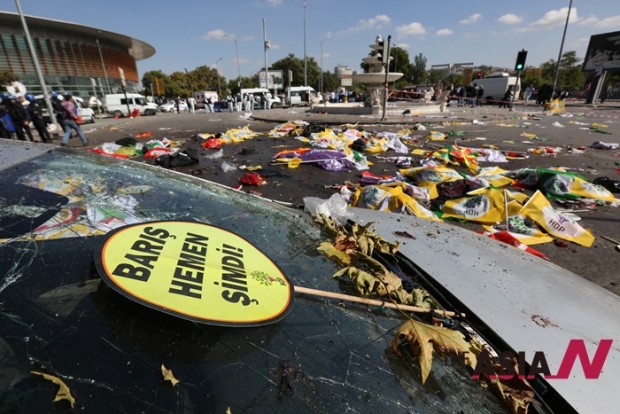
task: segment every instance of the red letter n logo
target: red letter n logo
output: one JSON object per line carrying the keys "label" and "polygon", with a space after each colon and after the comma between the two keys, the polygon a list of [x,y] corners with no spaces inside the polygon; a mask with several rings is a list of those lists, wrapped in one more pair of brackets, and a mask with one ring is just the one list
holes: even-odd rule
{"label": "red letter n logo", "polygon": [[556,375],[545,375],[545,379],[568,379],[570,375],[576,359],[580,360],[583,372],[586,379],[598,379],[600,375],[613,341],[612,339],[602,339],[599,344],[592,360],[590,361],[584,339],[572,339],[570,341],[558,371]]}

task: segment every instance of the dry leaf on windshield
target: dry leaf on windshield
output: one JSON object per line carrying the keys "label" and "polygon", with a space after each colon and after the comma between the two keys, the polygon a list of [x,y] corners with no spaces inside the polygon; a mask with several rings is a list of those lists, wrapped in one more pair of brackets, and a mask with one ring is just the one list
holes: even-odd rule
{"label": "dry leaf on windshield", "polygon": [[57,402],[63,400],[67,400],[70,404],[73,409],[75,404],[75,400],[71,393],[69,387],[58,377],[43,373],[35,371],[31,371],[32,374],[41,376],[47,380],[48,380],[59,386],[59,389],[53,401],[53,402]]}
{"label": "dry leaf on windshield", "polygon": [[433,355],[433,351],[441,354],[449,352],[459,355],[469,351],[470,345],[459,331],[441,327],[437,327],[413,320],[409,320],[402,325],[392,340],[392,347],[397,354],[400,354],[398,347],[401,342],[405,341],[409,343],[414,354],[418,356],[422,377],[422,383],[425,383],[430,373],[432,364]]}
{"label": "dry leaf on windshield", "polygon": [[350,256],[346,252],[342,251],[335,247],[332,243],[326,242],[322,242],[317,249],[322,252],[327,256],[331,258],[332,257],[341,263],[346,265],[350,264],[351,260]]}
{"label": "dry leaf on windshield", "polygon": [[[518,361],[513,357],[513,363],[514,371],[510,372],[506,372],[504,368],[501,364],[494,364],[494,370],[497,374],[495,379],[485,378],[488,389],[499,395],[514,414],[528,414],[529,405],[535,400],[535,394],[533,389],[527,380],[518,377]],[[499,379],[502,374],[515,374],[511,379]]]}
{"label": "dry leaf on windshield", "polygon": [[346,253],[348,255],[353,255],[357,252],[358,248],[358,244],[354,237],[345,235],[339,235],[335,240],[334,244],[335,248]]}
{"label": "dry leaf on windshield", "polygon": [[171,370],[167,369],[162,363],[161,367],[161,371],[164,379],[171,382],[173,387],[175,386],[180,382],[174,376]]}
{"label": "dry leaf on windshield", "polygon": [[376,286],[379,282],[373,275],[358,268],[354,267],[346,267],[337,272],[333,276],[333,278],[337,278],[342,276],[346,276],[353,281],[356,285],[359,293],[364,296],[368,296],[376,291]]}

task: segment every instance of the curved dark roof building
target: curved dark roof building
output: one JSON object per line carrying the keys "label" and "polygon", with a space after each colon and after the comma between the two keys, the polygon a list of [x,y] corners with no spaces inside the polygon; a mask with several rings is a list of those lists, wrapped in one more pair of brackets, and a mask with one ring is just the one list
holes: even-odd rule
{"label": "curved dark roof building", "polygon": [[[25,16],[26,21],[48,90],[68,91],[78,96],[102,95],[121,92],[121,68],[124,73],[127,91],[137,91],[140,87],[140,80],[138,75],[136,61],[145,59],[155,54],[155,48],[144,41],[120,34],[78,24],[32,16]],[[14,74],[29,92],[40,93],[41,90],[19,14],[0,11],[0,71],[8,71]]]}

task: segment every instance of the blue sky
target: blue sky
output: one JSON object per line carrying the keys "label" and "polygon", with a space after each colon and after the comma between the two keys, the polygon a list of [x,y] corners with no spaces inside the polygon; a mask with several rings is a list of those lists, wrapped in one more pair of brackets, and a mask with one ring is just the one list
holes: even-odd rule
{"label": "blue sky", "polygon": [[[441,1],[387,0],[274,0],[132,1],[20,0],[25,14],[73,22],[128,35],[150,43],[157,51],[153,57],[137,63],[140,75],[149,70],[160,69],[167,73],[205,65],[218,68],[227,79],[236,78],[238,70],[236,56],[238,50],[241,76],[252,76],[264,66],[263,37],[263,18],[266,22],[267,38],[272,46],[268,53],[268,62],[273,62],[291,54],[303,59],[305,42],[307,55],[319,62],[323,43],[323,69],[330,70],[340,64],[359,69],[362,58],[367,56],[376,34],[391,35],[393,43],[407,50],[413,62],[413,56],[422,53],[427,59],[429,65],[472,62],[476,65],[489,65],[513,67],[517,53],[521,49],[528,50],[527,65],[537,66],[551,59],[557,59],[570,0],[531,0],[509,1],[495,0]],[[620,0],[574,0],[563,51],[575,50],[579,58],[584,59],[590,35],[620,30]],[[15,1],[3,0],[0,4],[2,10],[16,12]],[[304,37],[304,14],[306,19],[306,28]]]}

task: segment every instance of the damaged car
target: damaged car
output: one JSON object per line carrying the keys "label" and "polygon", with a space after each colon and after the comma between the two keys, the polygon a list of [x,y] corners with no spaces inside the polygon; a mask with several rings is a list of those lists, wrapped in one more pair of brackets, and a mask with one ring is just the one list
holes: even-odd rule
{"label": "damaged car", "polygon": [[530,413],[615,412],[616,373],[620,370],[619,298],[572,273],[522,251],[444,223],[341,205],[340,201],[308,199],[306,212],[191,176],[140,163],[49,145],[0,140],[1,177],[0,210],[0,411],[29,413],[71,409],[85,412],[284,413],[293,412]]}

